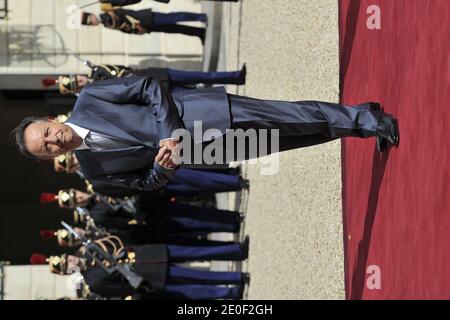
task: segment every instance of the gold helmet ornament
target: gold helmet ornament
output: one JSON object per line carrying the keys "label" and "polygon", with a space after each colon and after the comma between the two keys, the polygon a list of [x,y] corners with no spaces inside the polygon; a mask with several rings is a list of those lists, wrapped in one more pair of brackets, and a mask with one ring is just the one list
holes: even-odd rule
{"label": "gold helmet ornament", "polygon": [[71,115],[71,112],[70,112],[66,114],[60,114],[54,118],[54,122],[55,121],[59,123],[64,123],[68,120]]}
{"label": "gold helmet ornament", "polygon": [[34,253],[31,257],[29,262],[33,265],[40,265],[49,264],[50,270],[53,273],[61,275],[66,275],[68,266],[67,259],[67,254],[63,254],[60,256],[51,256],[47,258],[45,255]]}
{"label": "gold helmet ornament", "polygon": [[76,165],[74,155],[72,152],[69,152],[58,156],[54,158],[54,167],[56,172],[63,172],[70,173],[70,170],[74,167],[75,163]]}
{"label": "gold helmet ornament", "polygon": [[75,189],[63,189],[58,192],[58,194],[50,193],[41,193],[40,198],[41,204],[44,204],[53,202],[57,202],[60,207],[65,208],[73,209],[76,207],[75,194]]}
{"label": "gold helmet ornament", "polygon": [[48,240],[54,238],[56,238],[59,245],[63,247],[73,247],[76,243],[74,236],[65,229],[60,229],[56,231],[50,230],[41,230],[40,234],[42,239],[44,240]]}
{"label": "gold helmet ornament", "polygon": [[80,92],[80,88],[78,87],[76,75],[75,74],[72,74],[68,75],[62,75],[57,78],[59,79],[51,79],[47,78],[42,80],[42,85],[46,88],[53,86],[57,84],[58,84],[59,90],[61,94],[75,94]]}
{"label": "gold helmet ornament", "polygon": [[74,224],[82,224],[82,225],[86,224],[89,218],[89,212],[86,208],[80,207],[76,207],[73,213]]}

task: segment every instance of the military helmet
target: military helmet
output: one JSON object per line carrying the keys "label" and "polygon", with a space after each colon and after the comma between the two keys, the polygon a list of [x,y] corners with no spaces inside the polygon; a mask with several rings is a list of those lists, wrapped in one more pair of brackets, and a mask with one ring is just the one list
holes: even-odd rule
{"label": "military helmet", "polygon": [[51,256],[47,258],[45,255],[34,253],[31,257],[30,259],[30,263],[34,265],[39,265],[48,264],[51,272],[57,274],[62,275],[66,275],[67,273],[68,266],[67,259],[67,254],[63,254],[59,256]]}
{"label": "military helmet", "polygon": [[58,84],[60,93],[63,94],[75,94],[79,92],[79,89],[76,76],[75,74],[72,74],[68,75],[62,75],[57,78],[59,79],[43,79],[42,83],[44,87],[49,87]]}
{"label": "military helmet", "polygon": [[41,193],[40,200],[42,205],[43,204],[54,202],[58,202],[58,203],[60,207],[73,209],[76,207],[75,194],[75,189],[61,189],[63,190],[59,190],[58,194],[50,193]]}
{"label": "military helmet", "polygon": [[48,240],[54,238],[56,238],[59,245],[63,247],[72,247],[76,244],[76,240],[72,234],[65,229],[60,229],[56,231],[50,230],[41,230],[40,234],[42,239],[44,240]]}
{"label": "military helmet", "polygon": [[58,156],[54,158],[54,166],[56,171],[59,172],[64,172],[69,173],[71,168],[74,166],[74,162],[75,162],[72,151]]}

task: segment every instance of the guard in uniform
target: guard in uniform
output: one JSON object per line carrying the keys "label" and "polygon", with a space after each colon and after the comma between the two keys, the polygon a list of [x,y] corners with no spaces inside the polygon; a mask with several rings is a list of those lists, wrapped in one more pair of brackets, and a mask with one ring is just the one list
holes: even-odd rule
{"label": "guard in uniform", "polygon": [[[102,10],[107,11],[114,7],[117,7],[131,5],[136,4],[141,2],[141,0],[98,0],[100,1]],[[208,0],[206,1],[225,2],[237,2],[240,0]],[[154,1],[162,3],[168,3],[171,1],[169,0],[152,0]]]}
{"label": "guard in uniform", "polygon": [[[170,196],[180,196],[189,197],[207,194],[212,194],[226,192],[235,192],[245,190],[250,188],[249,180],[242,178],[239,173],[230,172],[225,169],[220,169],[216,171],[197,169],[180,168],[169,180],[168,182],[160,192],[165,195]],[[90,182],[94,191],[103,195],[118,197],[139,194],[143,193],[139,190],[127,188],[122,188],[105,184],[99,181],[94,180]]]}
{"label": "guard in uniform", "polygon": [[200,22],[207,23],[207,16],[201,13],[183,12],[164,13],[154,12],[150,9],[136,10],[130,10],[119,7],[113,7],[108,11],[103,13],[98,16],[92,13],[82,12],[81,19],[82,25],[93,26],[97,26],[100,24],[107,28],[121,31],[125,33],[136,34],[142,34],[154,32],[175,33],[198,37],[204,44],[206,28],[193,27],[179,24],[181,22]]}
{"label": "guard in uniform", "polygon": [[[212,194],[226,192],[236,192],[245,189],[249,189],[249,181],[242,178],[239,173],[230,172],[226,169],[214,171],[180,168],[164,188],[164,193],[169,196],[194,196],[202,194]],[[68,153],[54,158],[54,168],[56,172],[77,173],[82,178],[84,177],[79,169],[78,161],[73,153]],[[141,193],[137,189],[134,193],[131,189],[123,189],[119,187],[112,187],[93,181],[90,185],[93,190],[100,194],[115,197],[128,196],[126,195]]]}
{"label": "guard in uniform", "polygon": [[[137,288],[132,288],[122,274],[116,271],[108,272],[109,265],[108,261],[100,262],[104,265],[99,266],[99,261],[84,252],[85,248],[81,247],[77,256],[64,254],[60,256],[53,256],[49,258],[38,254],[33,254],[31,258],[31,264],[49,264],[51,272],[62,275],[70,274],[76,271],[81,271],[85,281],[91,291],[104,297],[124,297],[132,295],[139,295],[146,298],[163,298],[204,299],[240,299],[245,285],[249,283],[249,275],[239,272],[216,272],[191,269],[180,267],[173,264],[175,262],[195,261],[201,259],[223,259],[246,258],[248,254],[248,242],[242,246],[247,245],[247,253],[240,252],[241,256],[233,256],[224,248],[215,248],[215,254],[202,248],[185,247],[183,255],[181,247],[166,245],[153,245],[125,247],[119,238],[111,236],[103,239],[94,240],[96,245],[107,252],[115,258],[118,264],[126,264],[131,271],[143,278],[144,282]],[[233,285],[234,287],[225,288],[216,285]],[[190,255],[195,252],[195,256]],[[240,248],[241,251],[246,249]]]}
{"label": "guard in uniform", "polygon": [[[61,94],[78,94],[87,84],[95,81],[102,80],[135,76],[145,76],[158,79],[163,87],[173,93],[182,90],[193,89],[188,85],[207,84],[225,84],[244,85],[246,76],[246,65],[240,71],[222,72],[187,71],[167,68],[156,68],[136,69],[119,65],[109,65],[105,64],[99,65],[94,65],[90,64],[91,70],[88,75],[79,74],[71,75],[63,75],[56,79],[44,79],[42,82],[44,87],[49,87],[58,84]],[[62,84],[67,83],[67,85]]]}
{"label": "guard in uniform", "polygon": [[95,221],[96,225],[109,230],[126,231],[135,230],[136,234],[146,235],[142,241],[153,242],[169,239],[169,235],[196,234],[203,234],[215,232],[227,232],[238,233],[244,217],[239,212],[193,206],[169,201],[165,197],[145,199],[143,195],[121,199],[103,196],[95,193],[90,194],[74,189],[59,190],[58,194],[46,193],[41,193],[41,203],[58,202],[59,207],[72,209],[83,207],[87,209],[91,218]]}

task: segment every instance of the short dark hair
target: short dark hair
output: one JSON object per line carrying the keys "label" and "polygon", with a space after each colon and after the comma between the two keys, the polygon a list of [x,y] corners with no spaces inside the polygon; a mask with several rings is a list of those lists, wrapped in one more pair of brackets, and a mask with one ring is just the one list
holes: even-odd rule
{"label": "short dark hair", "polygon": [[27,127],[31,124],[37,122],[44,121],[48,121],[48,117],[41,117],[31,116],[23,119],[20,123],[11,133],[12,138],[17,146],[20,152],[27,157],[36,159],[37,157],[33,155],[26,149],[25,142],[24,133]]}

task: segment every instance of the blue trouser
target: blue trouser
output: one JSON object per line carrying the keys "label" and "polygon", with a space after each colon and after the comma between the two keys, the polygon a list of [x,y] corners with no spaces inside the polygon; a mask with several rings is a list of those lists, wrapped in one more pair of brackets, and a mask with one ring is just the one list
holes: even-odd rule
{"label": "blue trouser", "polygon": [[243,80],[241,77],[241,71],[221,72],[213,72],[191,71],[178,70],[172,69],[168,69],[168,75],[171,83],[175,85],[189,85],[201,83],[208,84],[242,84]]}
{"label": "blue trouser", "polygon": [[167,283],[170,284],[195,284],[218,285],[242,285],[242,272],[229,272],[209,271],[194,269],[186,268],[174,265],[170,265],[168,272]]}
{"label": "blue trouser", "polygon": [[175,232],[202,232],[206,233],[217,232],[238,232],[240,228],[239,214],[236,212],[211,208],[207,208],[177,203],[169,203],[165,215],[169,229]]}
{"label": "blue trouser", "polygon": [[213,193],[239,191],[242,189],[240,183],[241,179],[239,175],[217,173],[208,171],[180,168],[176,173],[169,181],[165,188],[166,191],[173,195],[195,195],[199,193]]}
{"label": "blue trouser", "polygon": [[239,232],[240,227],[237,223],[229,224],[197,220],[195,220],[183,217],[178,217],[176,218],[172,218],[167,221],[167,225],[170,232],[182,233],[186,232],[191,233],[193,232],[202,234],[202,233],[225,232],[229,232],[234,233]]}
{"label": "blue trouser", "polygon": [[207,15],[202,13],[184,12],[174,12],[168,13],[152,12],[152,22],[153,26],[164,26],[177,24],[179,22],[185,22],[194,21],[207,22]]}
{"label": "blue trouser", "polygon": [[229,244],[213,246],[190,246],[172,245],[168,245],[168,251],[169,261],[174,262],[203,261],[215,260],[230,261],[241,261],[247,259],[247,253],[243,252],[242,248],[240,244],[235,243],[233,244]]}
{"label": "blue trouser", "polygon": [[173,294],[179,296],[180,294],[183,298],[191,300],[198,300],[221,299],[242,299],[242,292],[240,287],[222,287],[211,285],[167,285],[165,289],[169,294]]}
{"label": "blue trouser", "polygon": [[206,28],[193,27],[179,24],[177,22],[190,21],[206,21],[207,18],[205,14],[201,14],[186,12],[175,12],[166,14],[164,13],[153,12],[153,16],[151,28],[150,28],[152,32],[175,33],[199,37],[203,43],[205,39]]}

